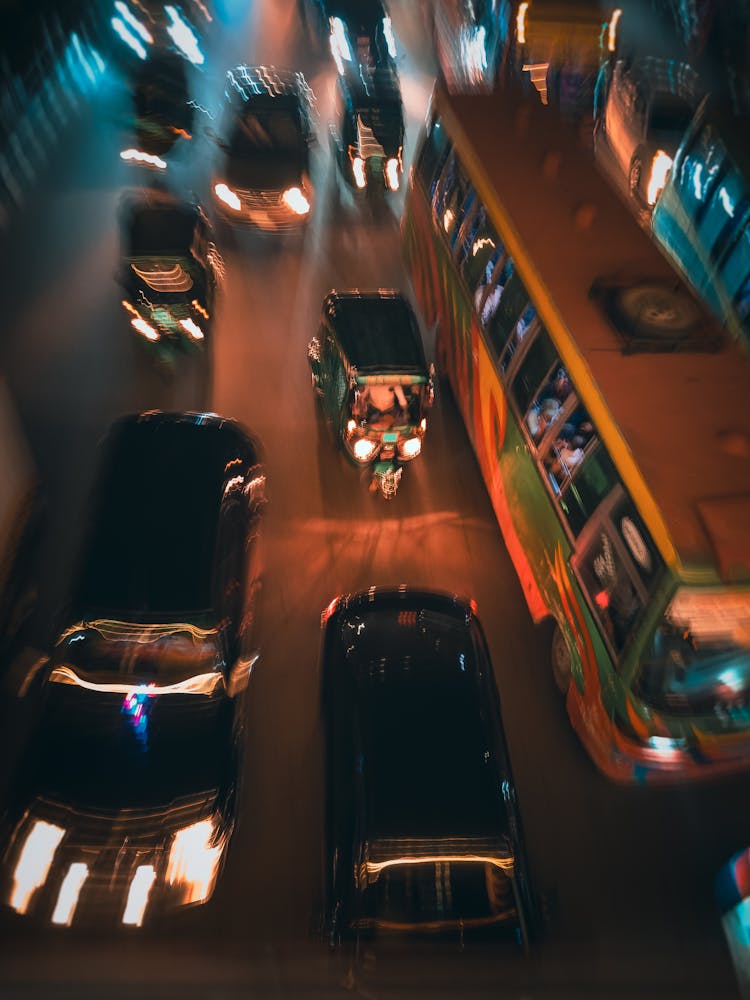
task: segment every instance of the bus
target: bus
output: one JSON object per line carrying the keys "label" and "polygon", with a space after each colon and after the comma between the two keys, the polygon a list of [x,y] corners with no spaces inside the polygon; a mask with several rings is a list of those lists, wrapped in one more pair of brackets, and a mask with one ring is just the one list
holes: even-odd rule
{"label": "bus", "polygon": [[706,97],[698,108],[679,146],[665,184],[656,202],[651,219],[653,233],[678,267],[733,334],[750,349],[750,143],[747,138],[748,121],[739,119],[727,108],[716,106]]}
{"label": "bus", "polygon": [[436,330],[437,361],[457,402],[533,620],[550,622],[550,671],[564,695],[570,719],[600,771],[616,780],[638,782],[697,778],[746,768],[750,763],[750,533],[750,361],[671,266],[582,150],[580,133],[548,110],[508,93],[453,95],[437,86],[411,173],[402,222],[404,252],[423,320]]}

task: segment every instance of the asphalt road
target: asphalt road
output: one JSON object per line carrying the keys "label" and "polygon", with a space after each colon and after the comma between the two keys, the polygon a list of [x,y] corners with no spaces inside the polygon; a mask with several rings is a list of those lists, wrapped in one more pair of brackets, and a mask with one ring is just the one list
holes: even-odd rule
{"label": "asphalt road", "polygon": [[[257,0],[253,5],[235,4],[235,20],[213,38],[209,68],[195,86],[209,108],[225,68],[239,61],[292,65],[305,71],[320,103],[316,215],[302,241],[218,229],[227,265],[210,363],[185,361],[168,380],[155,370],[122,321],[114,275],[118,250],[116,203],[137,175],[118,159],[128,98],[121,76],[111,70],[94,105],[65,144],[46,184],[17,233],[3,268],[1,360],[15,391],[48,498],[48,518],[37,556],[42,585],[33,636],[40,647],[50,641],[83,528],[97,442],[114,416],[146,408],[211,410],[240,419],[262,439],[266,450],[270,499],[263,524],[265,579],[261,610],[261,658],[250,683],[240,821],[217,892],[209,904],[143,933],[88,935],[35,928],[7,913],[0,918],[0,994],[4,997],[325,997],[348,993],[369,997],[734,997],[734,978],[712,897],[714,873],[731,854],[750,843],[746,779],[697,788],[635,789],[612,786],[594,770],[569,725],[548,667],[548,635],[532,625],[461,423],[449,394],[439,393],[422,455],[405,473],[398,498],[390,505],[368,493],[322,432],[310,387],[305,347],[315,331],[323,295],[331,288],[409,287],[399,250],[400,201],[368,218],[344,196],[339,204],[327,146],[334,67],[301,35],[296,0]],[[338,592],[399,583],[454,591],[476,599],[495,667],[535,881],[549,911],[546,933],[528,958],[509,959],[490,946],[375,942],[355,962],[331,956],[316,938],[321,903],[322,751],[317,699],[320,612]],[[407,51],[401,68],[408,119],[408,164],[429,97],[433,68],[418,4],[393,0],[394,25]],[[172,170],[175,183],[207,200],[213,146],[199,135]],[[8,770],[30,707],[5,697]]]}

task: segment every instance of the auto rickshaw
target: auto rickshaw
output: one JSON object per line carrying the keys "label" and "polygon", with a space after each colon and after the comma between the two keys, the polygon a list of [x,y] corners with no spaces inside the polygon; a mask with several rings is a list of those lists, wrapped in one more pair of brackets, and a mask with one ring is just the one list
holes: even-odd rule
{"label": "auto rickshaw", "polygon": [[417,320],[408,302],[398,291],[380,289],[376,291],[331,291],[323,302],[321,327],[308,346],[313,388],[320,399],[324,417],[347,457],[358,467],[372,469],[370,488],[389,500],[396,496],[404,464],[420,454],[427,425],[425,413],[432,403],[434,395],[434,366],[427,366]]}

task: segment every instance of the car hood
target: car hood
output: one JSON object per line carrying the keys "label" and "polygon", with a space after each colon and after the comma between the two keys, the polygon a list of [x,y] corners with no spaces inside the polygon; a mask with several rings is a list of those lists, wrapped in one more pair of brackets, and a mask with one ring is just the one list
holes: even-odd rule
{"label": "car hood", "polygon": [[282,191],[291,186],[300,186],[303,174],[307,172],[307,163],[305,158],[271,153],[263,153],[251,158],[229,157],[225,160],[224,171],[227,185],[234,190],[261,190],[266,191],[275,190]]}
{"label": "car hood", "polygon": [[2,901],[17,913],[40,924],[71,926],[139,926],[174,908],[206,902],[212,894],[232,832],[234,818],[218,799],[216,788],[197,795],[167,801],[158,809],[142,810],[125,808],[102,811],[83,810],[68,803],[36,797],[17,818],[2,863]]}

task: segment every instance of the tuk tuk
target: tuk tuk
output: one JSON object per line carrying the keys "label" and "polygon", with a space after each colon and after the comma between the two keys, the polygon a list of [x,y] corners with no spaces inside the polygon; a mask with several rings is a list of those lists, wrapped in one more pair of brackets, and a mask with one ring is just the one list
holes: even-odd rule
{"label": "tuk tuk", "polygon": [[372,469],[371,491],[379,491],[385,499],[392,499],[397,492],[404,464],[420,454],[427,425],[426,412],[434,398],[434,366],[427,366],[417,320],[408,302],[398,291],[380,289],[376,291],[332,291],[324,298],[320,330],[308,346],[313,388],[320,400],[324,417],[345,454],[356,466]]}

